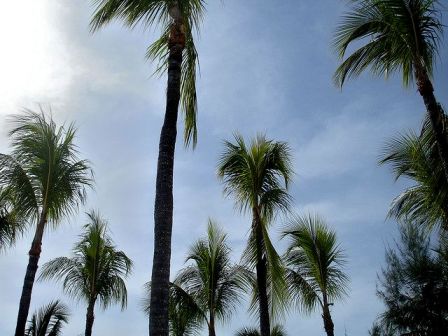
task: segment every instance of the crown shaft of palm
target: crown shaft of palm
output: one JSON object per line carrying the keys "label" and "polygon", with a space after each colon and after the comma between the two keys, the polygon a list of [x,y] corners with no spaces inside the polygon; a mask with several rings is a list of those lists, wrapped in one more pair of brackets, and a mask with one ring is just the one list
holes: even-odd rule
{"label": "crown shaft of palm", "polygon": [[349,45],[358,40],[362,41],[363,45],[344,60],[337,70],[334,77],[337,84],[341,87],[347,78],[356,76],[369,67],[376,75],[386,75],[390,72],[398,70],[402,72],[403,81],[406,86],[414,78],[422,98],[436,138],[440,159],[443,163],[445,176],[448,180],[448,139],[443,110],[435,98],[433,86],[430,79],[432,72],[434,60],[438,48],[443,26],[441,22],[436,0],[354,0],[352,4],[352,10],[345,15],[344,20],[337,30],[335,37],[335,45],[340,57],[343,58]]}

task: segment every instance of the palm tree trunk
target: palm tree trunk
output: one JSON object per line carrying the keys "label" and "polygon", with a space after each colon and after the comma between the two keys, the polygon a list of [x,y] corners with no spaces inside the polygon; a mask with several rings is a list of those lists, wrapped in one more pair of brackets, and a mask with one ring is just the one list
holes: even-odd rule
{"label": "palm tree trunk", "polygon": [[90,298],[89,303],[87,308],[86,319],[85,336],[91,336],[92,334],[93,325],[94,321],[94,313],[95,299],[91,299]]}
{"label": "palm tree trunk", "polygon": [[182,54],[185,43],[185,36],[182,30],[182,22],[178,19],[173,23],[170,35],[169,47],[166,113],[160,136],[157,172],[154,218],[154,251],[151,284],[149,331],[149,336],[168,336],[169,331],[168,320],[168,305],[171,247],[173,204],[173,179],[174,157],[177,130],[176,126],[177,122],[180,93]]}
{"label": "palm tree trunk", "polygon": [[420,68],[415,71],[415,74],[417,81],[418,90],[423,99],[435,136],[441,161],[444,168],[445,175],[448,181],[448,138],[445,126],[445,117],[442,108],[435,98],[433,86],[428,76],[427,72]]}
{"label": "palm tree trunk", "polygon": [[209,336],[216,336],[215,329],[215,322],[214,313],[212,312],[210,312],[208,327],[209,331]]}
{"label": "palm tree trunk", "polygon": [[329,308],[329,304],[326,296],[324,293],[323,298],[323,313],[322,315],[324,324],[324,328],[327,334],[327,336],[334,336],[334,324],[332,320]]}
{"label": "palm tree trunk", "polygon": [[30,305],[32,292],[41,252],[42,239],[46,221],[46,214],[42,213],[40,217],[29,253],[29,260],[24,280],[20,302],[16,327],[15,336],[24,336]]}
{"label": "palm tree trunk", "polygon": [[267,268],[266,259],[263,255],[263,239],[261,218],[257,209],[253,209],[253,229],[255,229],[255,234],[257,254],[256,273],[259,298],[259,306],[260,328],[261,336],[270,336],[270,327],[269,306],[267,292]]}

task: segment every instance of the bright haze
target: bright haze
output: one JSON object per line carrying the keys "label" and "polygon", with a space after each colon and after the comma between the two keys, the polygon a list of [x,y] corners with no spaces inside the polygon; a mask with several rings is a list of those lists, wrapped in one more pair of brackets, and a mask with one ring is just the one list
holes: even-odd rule
{"label": "bright haze", "polygon": [[[232,139],[232,132],[239,131],[247,138],[262,132],[269,138],[288,142],[293,151],[295,175],[291,188],[295,211],[302,214],[308,211],[320,213],[337,232],[339,240],[348,257],[347,270],[351,278],[349,297],[331,307],[337,335],[365,335],[382,307],[375,294],[376,277],[384,261],[384,249],[397,235],[396,223],[386,219],[389,204],[407,183],[395,183],[388,167],[379,167],[377,161],[386,140],[400,132],[419,128],[424,114],[424,106],[414,86],[404,90],[398,76],[385,80],[366,73],[359,78],[348,82],[342,91],[333,84],[332,75],[338,63],[331,41],[334,30],[346,6],[346,1],[210,0],[200,36],[197,41],[201,74],[198,80],[199,134],[197,150],[185,149],[182,143],[182,118],[179,123],[174,179],[174,214],[172,276],[183,266],[188,247],[199,237],[204,235],[208,217],[215,219],[228,233],[234,260],[238,261],[247,239],[251,218],[239,214],[233,207],[233,200],[224,197],[221,184],[216,177],[216,163],[223,148],[222,139]],[[81,157],[90,160],[95,172],[96,186],[77,215],[63,221],[57,229],[46,232],[40,264],[59,256],[67,256],[86,222],[85,210],[97,209],[108,219],[115,243],[131,257],[136,265],[128,281],[129,307],[122,313],[118,307],[96,311],[94,329],[96,335],[144,335],[148,333],[148,320],[142,311],[143,285],[150,279],[153,244],[153,213],[158,140],[164,112],[166,77],[150,76],[156,67],[144,59],[146,48],[160,31],[138,28],[131,31],[119,23],[111,24],[92,36],[88,24],[93,8],[89,1],[31,0],[16,0],[3,3],[0,13],[0,152],[8,153],[8,115],[20,113],[22,108],[51,108],[54,119],[60,124],[74,121],[78,128],[76,141]],[[13,248],[0,255],[0,335],[11,335],[14,331],[20,295],[32,236],[31,231]],[[71,320],[64,330],[65,335],[83,334],[86,307],[63,294],[60,284],[52,282],[35,282],[30,313],[53,299],[60,298],[71,307]],[[319,312],[306,316],[292,309],[282,321],[290,335],[324,335],[322,319]],[[448,50],[443,42],[434,77],[436,95],[442,103],[448,102]],[[242,302],[232,320],[218,328],[218,335],[232,335],[240,327],[257,325],[256,318],[246,313],[247,300]],[[279,217],[272,227],[272,235],[280,252],[284,251],[285,243],[278,240],[285,219]]]}

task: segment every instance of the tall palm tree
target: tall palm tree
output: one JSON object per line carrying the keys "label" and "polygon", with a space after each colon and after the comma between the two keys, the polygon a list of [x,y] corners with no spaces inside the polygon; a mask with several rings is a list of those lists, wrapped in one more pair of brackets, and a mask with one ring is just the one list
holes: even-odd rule
{"label": "tall palm tree", "polygon": [[12,189],[0,189],[0,251],[1,251],[13,245],[16,241],[19,235],[20,237],[24,231],[27,227],[26,222],[23,218],[21,218],[15,209],[13,204],[14,202],[12,193]]}
{"label": "tall palm tree", "polygon": [[[230,258],[230,249],[226,242],[227,236],[213,221],[209,220],[207,231],[207,237],[200,239],[191,247],[186,261],[193,261],[192,265],[188,266],[180,271],[171,285],[170,305],[175,313],[170,320],[172,335],[187,335],[186,330],[189,325],[197,327],[205,321],[207,325],[209,336],[216,336],[215,325],[216,320],[225,320],[229,318],[236,306],[247,283],[248,271],[241,266],[232,264]],[[193,328],[188,328],[193,332]],[[179,329],[182,333],[177,332]]]}
{"label": "tall palm tree", "polygon": [[159,61],[158,72],[168,71],[165,118],[160,134],[156,184],[154,219],[154,252],[151,282],[152,286],[151,294],[150,335],[159,336],[167,336],[169,331],[168,322],[168,306],[173,206],[173,178],[175,143],[176,143],[178,109],[180,100],[185,116],[185,125],[184,138],[186,146],[191,143],[194,147],[197,140],[196,117],[197,113],[196,80],[196,68],[198,57],[193,38],[193,30],[198,31],[204,10],[205,0],[92,0],[97,6],[91,22],[93,32],[115,19],[123,20],[131,29],[141,22],[146,27],[159,23],[162,27],[162,35],[148,48],[147,57]]}
{"label": "tall palm tree", "polygon": [[244,261],[250,266],[256,268],[256,282],[261,334],[263,336],[270,336],[270,318],[273,312],[278,311],[285,295],[283,272],[281,261],[269,237],[268,227],[278,211],[285,211],[289,208],[290,198],[287,189],[292,173],[290,150],[286,143],[268,140],[262,135],[257,136],[248,147],[240,135],[235,135],[235,143],[225,141],[225,148],[218,165],[218,175],[223,181],[225,185],[225,194],[234,196],[236,205],[240,211],[250,211],[252,215],[252,226],[248,246],[244,254]]}
{"label": "tall palm tree", "polygon": [[401,221],[409,222],[431,229],[436,226],[448,231],[448,183],[445,177],[442,163],[439,159],[434,133],[428,121],[426,121],[420,135],[418,135],[411,131],[407,133],[399,135],[388,142],[381,157],[380,163],[390,165],[393,171],[396,180],[403,177],[411,180],[415,183],[406,189],[397,197],[393,201],[389,212],[389,216],[393,216]]}
{"label": "tall palm tree", "polygon": [[124,280],[130,273],[132,268],[132,262],[123,251],[117,251],[107,231],[107,222],[100,217],[98,213],[92,212],[88,213],[89,223],[84,227],[85,231],[81,237],[80,241],[75,244],[72,258],[60,257],[52,260],[43,265],[39,279],[54,279],[62,281],[64,291],[69,295],[75,298],[86,301],[87,305],[85,336],[91,336],[94,320],[94,307],[98,299],[104,310],[114,303],[120,303],[122,310],[127,306],[127,292]]}
{"label": "tall palm tree", "polygon": [[[255,328],[254,328],[247,327],[242,329],[237,332],[236,336],[260,336],[260,332]],[[271,336],[286,336],[286,333],[284,327],[279,325],[274,325],[271,331]]]}
{"label": "tall palm tree", "polygon": [[345,257],[337,242],[336,233],[327,227],[323,219],[316,215],[308,215],[303,217],[297,216],[282,234],[290,240],[284,259],[288,267],[288,281],[289,291],[296,303],[306,312],[314,311],[318,305],[322,310],[322,314],[325,330],[328,336],[334,336],[334,325],[331,317],[330,308],[334,301],[346,295],[348,279],[342,268],[345,263]]}
{"label": "tall palm tree", "polygon": [[57,336],[61,335],[61,331],[64,323],[68,323],[69,312],[67,307],[58,300],[56,300],[43,307],[36,313],[34,313],[31,319],[28,324],[28,327],[26,331],[26,336]]}
{"label": "tall palm tree", "polygon": [[437,53],[443,26],[440,20],[440,12],[437,8],[438,0],[353,0],[351,11],[345,15],[342,24],[336,29],[335,44],[341,59],[345,56],[348,46],[353,43],[359,42],[363,45],[345,59],[337,69],[334,77],[337,84],[341,87],[347,78],[359,75],[364,70],[370,66],[373,73],[379,75],[386,75],[390,72],[402,70],[403,84],[407,87],[411,81],[415,80],[419,92],[423,99],[436,139],[446,178],[448,179],[448,141],[443,110],[434,95],[434,91],[431,79],[434,61]]}
{"label": "tall palm tree", "polygon": [[29,252],[29,259],[22,291],[15,334],[17,336],[23,336],[28,315],[34,281],[41,252],[42,238],[49,221],[55,228],[62,218],[76,211],[79,204],[84,202],[86,195],[86,187],[92,185],[92,172],[87,161],[78,159],[76,148],[74,144],[75,128],[73,124],[67,126],[57,127],[51,117],[46,117],[42,109],[40,114],[27,109],[25,114],[16,116],[13,120],[14,128],[8,133],[12,140],[12,151],[10,155],[0,154],[0,187],[12,190],[14,199],[14,208],[20,218],[25,218],[30,222],[36,222],[35,234]]}

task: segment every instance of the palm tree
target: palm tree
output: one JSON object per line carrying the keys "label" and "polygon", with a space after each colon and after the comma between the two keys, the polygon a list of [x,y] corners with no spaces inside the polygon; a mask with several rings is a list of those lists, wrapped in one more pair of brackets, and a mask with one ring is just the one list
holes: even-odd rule
{"label": "palm tree", "polygon": [[247,146],[240,135],[235,135],[235,143],[225,141],[225,149],[218,164],[218,175],[224,182],[226,195],[234,195],[236,205],[240,211],[252,211],[252,226],[248,246],[244,254],[244,260],[247,265],[256,268],[256,282],[261,334],[263,336],[270,336],[270,315],[279,310],[285,296],[283,272],[281,261],[269,237],[268,228],[278,210],[286,211],[290,203],[290,197],[286,191],[292,174],[290,151],[287,143],[268,140],[263,136],[259,135]]}
{"label": "palm tree", "polygon": [[85,335],[91,336],[94,319],[94,308],[98,298],[103,309],[107,308],[114,303],[120,303],[122,310],[127,306],[127,292],[124,280],[130,273],[132,268],[132,262],[123,251],[117,251],[107,231],[107,222],[100,217],[98,213],[92,212],[87,214],[90,222],[84,227],[85,231],[81,237],[80,241],[75,244],[72,258],[60,257],[52,260],[43,265],[39,280],[50,279],[55,279],[63,282],[64,291],[69,295],[77,299],[85,300],[87,304]]}
{"label": "palm tree", "polygon": [[194,264],[180,271],[173,283],[184,290],[187,294],[191,296],[198,307],[208,326],[209,336],[215,336],[215,321],[228,319],[239,300],[241,294],[241,290],[245,288],[245,281],[246,271],[240,266],[231,264],[230,255],[230,250],[226,243],[226,235],[221,231],[217,225],[210,220],[208,224],[207,233],[207,238],[198,240],[191,248],[186,261],[192,260]]}
{"label": "palm tree", "polygon": [[61,331],[64,323],[68,323],[69,312],[67,307],[58,300],[56,300],[43,307],[36,313],[34,313],[31,319],[28,324],[28,327],[26,331],[26,336],[57,336],[61,335]]}
{"label": "palm tree", "polygon": [[440,12],[437,7],[438,0],[353,0],[352,5],[352,10],[344,16],[344,21],[337,29],[335,39],[335,45],[342,60],[350,44],[359,41],[362,45],[347,58],[342,63],[337,69],[334,77],[337,84],[342,87],[347,78],[359,75],[364,70],[370,66],[373,73],[379,75],[385,75],[396,70],[401,70],[405,87],[415,79],[418,90],[423,99],[436,139],[446,178],[448,179],[448,141],[443,110],[434,95],[434,91],[431,79],[434,61],[436,57],[443,26],[440,20]]}
{"label": "palm tree", "polygon": [[[237,332],[236,336],[260,336],[260,332],[255,328],[251,328],[247,327],[242,329]],[[283,327],[284,326],[276,325],[272,328],[271,332],[271,336],[286,336],[286,333]]]}
{"label": "palm tree", "polygon": [[92,185],[92,172],[86,160],[78,160],[77,151],[74,144],[75,128],[73,124],[67,126],[57,127],[52,118],[46,117],[42,109],[40,114],[27,109],[24,115],[15,116],[13,124],[14,128],[8,133],[12,140],[12,151],[10,155],[0,154],[0,188],[12,190],[14,201],[14,208],[20,218],[26,218],[29,223],[36,222],[35,234],[29,252],[29,260],[23,286],[19,309],[15,335],[23,336],[28,315],[34,281],[41,252],[42,238],[49,221],[55,228],[64,216],[75,213],[79,204],[84,202],[86,197],[86,187]]}
{"label": "palm tree", "polygon": [[193,30],[198,31],[204,10],[205,0],[92,0],[97,6],[91,22],[91,29],[95,31],[115,19],[123,20],[131,29],[141,22],[146,27],[159,23],[162,27],[162,35],[148,48],[147,57],[159,61],[158,72],[168,71],[165,117],[160,136],[156,184],[154,219],[154,252],[151,283],[152,282],[150,322],[150,335],[167,336],[169,331],[168,322],[168,307],[173,205],[173,179],[174,157],[177,129],[178,106],[180,101],[185,115],[185,125],[184,138],[186,146],[191,143],[194,147],[197,140],[196,117],[197,113],[196,80],[196,68],[198,57],[193,38]]}
{"label": "palm tree", "polygon": [[194,331],[193,326],[197,327],[205,321],[207,325],[209,336],[216,336],[215,321],[228,319],[239,301],[242,291],[246,287],[248,272],[241,266],[232,264],[230,258],[230,250],[226,243],[226,236],[214,221],[209,220],[207,231],[207,237],[200,239],[191,247],[186,261],[194,261],[193,265],[188,266],[180,271],[171,285],[170,305],[174,313],[170,320],[172,335],[187,335],[186,330]]}
{"label": "palm tree", "polygon": [[15,209],[13,204],[14,202],[11,189],[0,189],[0,251],[5,249],[10,246],[14,245],[18,237],[22,235],[27,226],[25,221],[19,215]]}
{"label": "palm tree", "polygon": [[428,121],[426,121],[423,127],[422,133],[418,135],[411,131],[407,133],[399,135],[388,142],[381,157],[380,163],[390,165],[394,173],[396,180],[404,177],[412,180],[414,184],[405,190],[397,197],[393,201],[389,212],[389,216],[397,217],[398,220],[424,226],[428,229],[435,227],[440,227],[445,230],[448,230],[448,183],[445,177],[442,162],[440,161],[435,141],[434,133]]}
{"label": "palm tree", "polygon": [[346,295],[348,279],[342,268],[345,263],[345,257],[337,242],[336,233],[327,227],[323,219],[316,215],[301,216],[296,217],[283,233],[283,237],[289,238],[289,245],[284,258],[288,268],[287,279],[290,293],[298,305],[306,312],[314,311],[318,305],[322,310],[322,314],[325,330],[328,336],[334,336],[334,326],[330,312],[330,306],[334,304],[334,300],[339,299]]}

